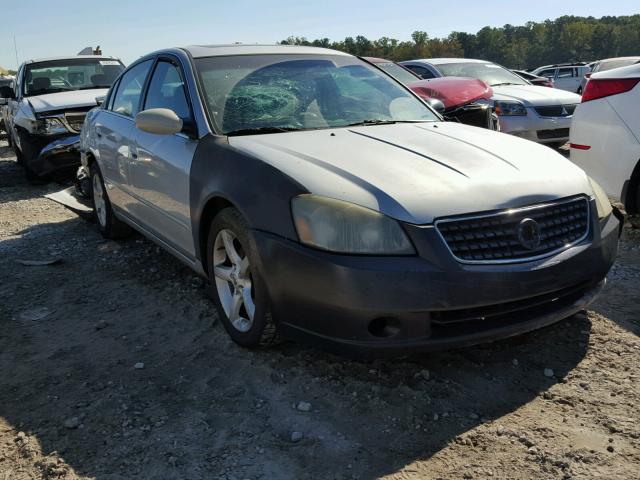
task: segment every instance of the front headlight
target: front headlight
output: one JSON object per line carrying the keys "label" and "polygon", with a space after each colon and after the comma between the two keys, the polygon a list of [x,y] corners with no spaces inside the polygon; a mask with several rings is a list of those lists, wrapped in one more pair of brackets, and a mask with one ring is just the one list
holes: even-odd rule
{"label": "front headlight", "polygon": [[300,241],[307,245],[334,252],[361,254],[396,255],[408,255],[416,253],[398,222],[376,211],[347,202],[330,198],[310,194],[296,197],[292,200],[292,212],[296,228]]}
{"label": "front headlight", "polygon": [[601,220],[609,216],[612,212],[612,208],[611,203],[607,195],[604,190],[596,181],[589,177],[587,177],[594,193],[597,209],[599,219]]}
{"label": "front headlight", "polygon": [[46,117],[38,119],[38,133],[46,135],[52,135],[64,133],[68,132],[67,128],[60,118],[56,117]]}
{"label": "front headlight", "polygon": [[526,116],[527,112],[525,107],[522,103],[515,101],[495,101],[494,107],[496,114],[503,116]]}

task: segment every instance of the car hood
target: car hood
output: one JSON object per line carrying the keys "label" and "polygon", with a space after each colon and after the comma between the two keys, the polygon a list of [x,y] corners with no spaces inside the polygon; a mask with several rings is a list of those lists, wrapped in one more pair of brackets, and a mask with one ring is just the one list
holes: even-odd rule
{"label": "car hood", "polygon": [[84,107],[91,107],[97,105],[96,97],[104,96],[109,89],[103,88],[95,89],[81,90],[53,93],[35,96],[27,97],[27,99],[36,113],[42,113],[52,111]]}
{"label": "car hood", "polygon": [[516,100],[521,102],[526,106],[539,106],[556,105],[577,104],[581,102],[581,97],[574,93],[554,88],[532,85],[504,85],[502,86],[493,86],[494,95],[493,100]]}
{"label": "car hood", "polygon": [[523,206],[583,193],[591,195],[591,190],[584,172],[561,155],[547,147],[512,136],[465,125],[441,122],[414,124],[398,124],[233,137],[228,138],[231,147],[267,162],[299,183],[311,193],[347,201],[379,211],[393,218],[413,224],[430,224],[437,217]]}
{"label": "car hood", "polygon": [[407,85],[422,98],[435,98],[441,100],[447,109],[471,103],[481,99],[490,100],[493,94],[492,88],[482,80],[470,78],[456,77],[442,77],[426,80],[418,80]]}

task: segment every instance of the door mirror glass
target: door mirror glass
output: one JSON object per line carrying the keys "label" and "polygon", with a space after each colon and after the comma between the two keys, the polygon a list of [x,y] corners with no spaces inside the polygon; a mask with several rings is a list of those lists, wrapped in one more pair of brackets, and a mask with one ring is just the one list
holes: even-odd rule
{"label": "door mirror glass", "polygon": [[183,122],[174,111],[164,108],[152,108],[138,113],[135,118],[135,124],[137,128],[145,132],[160,135],[171,135],[181,132],[183,128]]}

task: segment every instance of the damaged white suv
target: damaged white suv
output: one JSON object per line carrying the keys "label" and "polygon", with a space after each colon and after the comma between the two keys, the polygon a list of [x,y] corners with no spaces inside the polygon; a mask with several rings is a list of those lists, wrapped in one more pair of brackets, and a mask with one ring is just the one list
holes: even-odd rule
{"label": "damaged white suv", "polygon": [[5,115],[7,137],[16,154],[18,161],[22,163],[28,179],[34,181],[56,172],[75,171],[81,162],[76,148],[80,131],[87,112],[98,105],[97,99],[105,95],[108,89],[124,68],[120,60],[108,57],[90,55],[32,60],[22,64],[11,86],[0,87],[0,95],[6,104]]}

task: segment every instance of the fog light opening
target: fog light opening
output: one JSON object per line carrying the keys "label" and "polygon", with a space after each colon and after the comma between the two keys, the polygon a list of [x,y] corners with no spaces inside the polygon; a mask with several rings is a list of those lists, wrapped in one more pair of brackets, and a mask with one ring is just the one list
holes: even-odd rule
{"label": "fog light opening", "polygon": [[394,318],[388,317],[381,317],[373,320],[369,323],[368,329],[370,334],[376,337],[381,338],[390,338],[398,335],[400,331],[400,325],[398,320]]}

